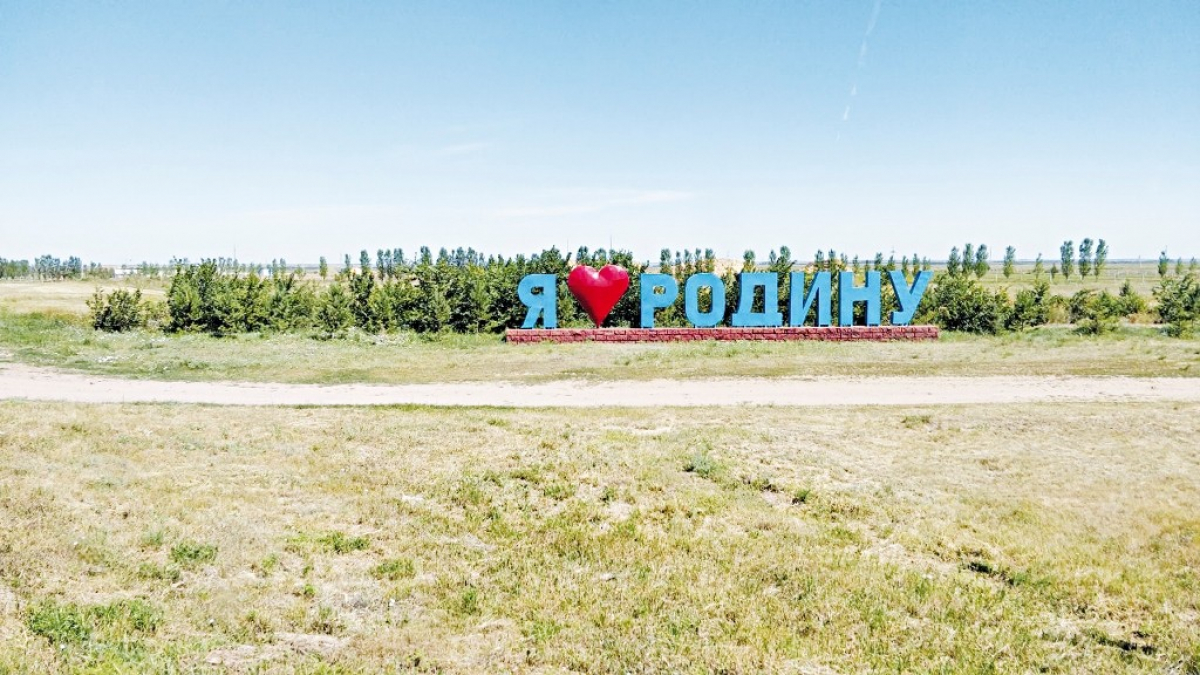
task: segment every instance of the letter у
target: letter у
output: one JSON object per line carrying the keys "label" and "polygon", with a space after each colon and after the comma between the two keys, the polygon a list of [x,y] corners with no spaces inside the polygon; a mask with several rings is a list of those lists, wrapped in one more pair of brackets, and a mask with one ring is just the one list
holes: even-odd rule
{"label": "letter \u0443", "polygon": [[888,272],[900,309],[891,313],[891,325],[908,325],[914,317],[924,293],[934,274],[930,271],[920,271],[915,274],[912,287],[908,286],[906,278],[902,272],[893,270]]}

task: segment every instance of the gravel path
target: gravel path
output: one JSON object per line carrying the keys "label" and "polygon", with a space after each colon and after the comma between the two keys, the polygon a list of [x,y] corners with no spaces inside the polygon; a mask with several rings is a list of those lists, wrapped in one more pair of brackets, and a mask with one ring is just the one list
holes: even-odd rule
{"label": "gravel path", "polygon": [[0,400],[16,399],[92,403],[164,402],[228,405],[321,405],[326,406],[414,404],[440,406],[569,407],[682,407],[751,405],[800,406],[967,404],[1069,401],[1200,401],[1200,378],[1000,377],[915,377],[668,380],[602,382],[564,381],[530,385],[499,382],[393,385],[326,385],[226,382],[181,382],[120,379],[0,362]]}

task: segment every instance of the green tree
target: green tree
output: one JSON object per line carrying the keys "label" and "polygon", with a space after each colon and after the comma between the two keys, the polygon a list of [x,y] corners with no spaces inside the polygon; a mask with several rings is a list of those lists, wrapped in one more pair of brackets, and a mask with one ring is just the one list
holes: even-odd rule
{"label": "green tree", "polygon": [[1094,277],[1098,278],[1107,264],[1108,252],[1108,245],[1104,239],[1098,239],[1093,266],[1093,271]]}
{"label": "green tree", "polygon": [[1161,278],[1165,278],[1168,272],[1169,259],[1164,249],[1160,254],[1157,267],[1158,274]]}
{"label": "green tree", "polygon": [[1085,279],[1089,276],[1092,266],[1092,257],[1093,241],[1089,238],[1084,238],[1081,242],[1079,248],[1079,256],[1078,263],[1080,278]]}
{"label": "green tree", "polygon": [[1060,248],[1060,258],[1062,265],[1060,269],[1065,279],[1069,280],[1074,271],[1074,259],[1075,251],[1073,241],[1067,239]]}
{"label": "green tree", "polygon": [[674,275],[674,269],[672,264],[671,251],[667,248],[663,248],[660,252],[659,273],[669,275]]}
{"label": "green tree", "polygon": [[351,308],[351,299],[345,288],[339,283],[334,283],[328,286],[318,306],[317,316],[318,324],[329,336],[342,332],[350,326],[353,320],[353,314]]}
{"label": "green tree", "polygon": [[1033,273],[1036,279],[1040,279],[1041,275],[1045,273],[1044,263],[1042,254],[1038,253],[1035,263]]}
{"label": "green tree", "polygon": [[1053,263],[1051,268],[1050,273],[1052,281],[1056,281],[1057,276],[1060,274],[1060,271],[1057,263]]}
{"label": "green tree", "polygon": [[981,244],[976,252],[973,270],[977,278],[983,278],[990,269],[989,260],[989,251],[986,244]]}
{"label": "green tree", "polygon": [[962,263],[959,250],[957,247],[953,247],[950,252],[947,262],[947,271],[950,277],[955,277],[960,274]]}
{"label": "green tree", "polygon": [[328,275],[328,264],[324,255],[319,258],[319,275],[322,279],[326,279]]}
{"label": "green tree", "polygon": [[1016,248],[1010,245],[1006,247],[1006,250],[1003,265],[1003,276],[1007,279],[1011,277],[1015,268],[1015,258]]}

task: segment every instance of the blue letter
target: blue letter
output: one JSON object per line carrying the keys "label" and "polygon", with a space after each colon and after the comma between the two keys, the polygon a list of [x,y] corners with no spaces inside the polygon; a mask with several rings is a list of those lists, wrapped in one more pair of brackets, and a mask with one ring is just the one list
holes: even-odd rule
{"label": "blue letter", "polygon": [[863,288],[854,286],[854,272],[842,271],[839,275],[838,289],[839,297],[839,325],[844,326],[853,325],[853,308],[855,302],[866,302],[866,325],[875,326],[880,324],[881,308],[881,285],[879,271],[866,271],[866,284]]}
{"label": "blue letter", "polygon": [[[695,326],[705,328],[716,326],[725,318],[725,291],[723,281],[714,273],[698,273],[689,277],[685,285],[685,311],[687,319]],[[699,308],[699,291],[700,287],[708,287],[711,292],[712,305],[710,311],[702,314]]]}
{"label": "blue letter", "polygon": [[[663,274],[643,274],[640,276],[641,328],[654,328],[654,310],[671,306],[679,294],[676,280],[671,275]],[[653,292],[656,286],[661,286],[664,290],[662,294]]]}
{"label": "blue letter", "polygon": [[912,287],[908,287],[907,282],[902,272],[892,270],[889,274],[900,309],[891,313],[891,321],[892,325],[907,325],[913,318],[929,282],[933,275],[931,271],[920,271],[916,273]]}
{"label": "blue letter", "polygon": [[[557,306],[556,275],[550,274],[531,274],[524,277],[520,282],[518,288],[518,294],[520,301],[529,308],[522,327],[526,329],[535,327],[539,316],[543,317],[543,328],[552,329],[557,328],[556,314]],[[533,294],[534,289],[542,289],[540,294]]]}
{"label": "blue letter", "polygon": [[[775,327],[782,326],[782,315],[778,310],[778,274],[768,272],[739,273],[739,299],[738,308],[730,323],[735,327]],[[752,311],[755,292],[755,288],[761,286],[764,290],[764,312],[756,313]]]}
{"label": "blue letter", "polygon": [[821,271],[814,274],[811,286],[805,291],[805,279],[806,275],[802,272],[795,272],[790,274],[790,285],[789,320],[791,326],[803,326],[812,305],[816,302],[817,310],[817,326],[829,326],[831,322],[831,272]]}

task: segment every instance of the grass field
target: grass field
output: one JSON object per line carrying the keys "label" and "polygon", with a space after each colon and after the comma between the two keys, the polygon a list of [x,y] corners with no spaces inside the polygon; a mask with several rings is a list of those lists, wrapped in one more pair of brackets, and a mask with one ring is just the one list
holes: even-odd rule
{"label": "grass field", "polygon": [[902,410],[517,411],[497,409],[244,409],[177,406],[0,405],[0,672],[127,672],[266,667],[303,672],[933,672],[956,673],[1200,672],[1200,406],[1092,405],[951,407]]}

